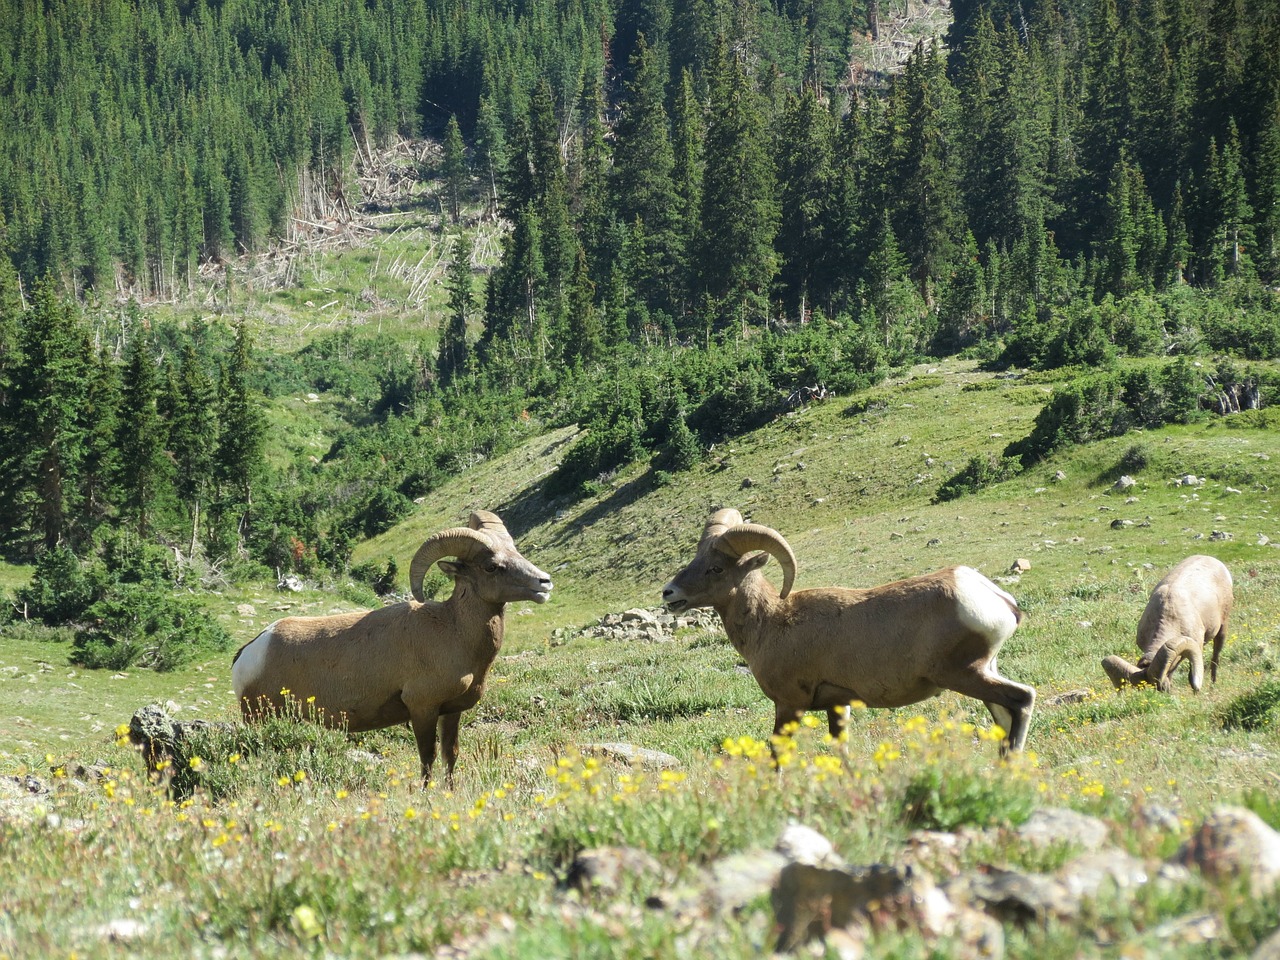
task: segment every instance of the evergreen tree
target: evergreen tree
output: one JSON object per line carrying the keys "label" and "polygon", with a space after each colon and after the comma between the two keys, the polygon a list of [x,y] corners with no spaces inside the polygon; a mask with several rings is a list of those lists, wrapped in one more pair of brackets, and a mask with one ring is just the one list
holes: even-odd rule
{"label": "evergreen tree", "polygon": [[567,333],[564,343],[564,360],[571,365],[591,366],[605,355],[603,325],[595,301],[595,286],[590,279],[585,252],[580,246],[570,291]]}
{"label": "evergreen tree", "polygon": [[235,343],[231,355],[222,367],[218,388],[218,437],[215,473],[220,492],[220,519],[235,518],[238,532],[242,536],[254,501],[253,494],[262,471],[266,429],[266,420],[258,396],[251,388],[249,379],[254,366],[251,337],[245,323],[237,327]]}
{"label": "evergreen tree", "polygon": [[760,101],[744,65],[722,58],[715,81],[707,140],[698,244],[699,294],[708,296],[722,317],[738,317],[744,325],[750,317],[762,318],[767,308],[764,300],[779,266],[774,246],[780,213],[776,196],[775,176],[766,143],[766,126]]}
{"label": "evergreen tree", "polygon": [[447,125],[443,148],[443,163],[441,172],[444,180],[444,189],[450,216],[453,222],[457,223],[460,217],[460,209],[463,196],[466,190],[469,177],[465,149],[456,115],[451,114]]}
{"label": "evergreen tree", "polygon": [[829,113],[823,109],[814,90],[807,86],[798,98],[791,98],[782,119],[778,168],[781,188],[781,216],[777,244],[781,257],[780,280],[787,310],[801,322],[807,321],[812,297],[823,303],[826,299],[824,260],[828,244],[827,231],[830,221],[828,210],[832,191],[833,172],[831,164],[832,122]]}
{"label": "evergreen tree", "polygon": [[119,479],[118,483],[122,493],[121,509],[132,522],[138,535],[144,539],[150,536],[157,501],[162,487],[167,481],[165,451],[167,443],[166,427],[158,410],[158,380],[156,364],[147,340],[140,332],[131,339],[127,353],[119,406],[117,439]]}
{"label": "evergreen tree", "polygon": [[679,221],[679,201],[672,175],[675,162],[667,114],[664,108],[663,72],[642,33],[637,39],[630,66],[631,78],[615,133],[614,166],[611,193],[615,215],[622,226],[632,232],[631,284],[650,308],[673,314],[679,295],[678,266],[681,260]]}
{"label": "evergreen tree", "polygon": [[470,350],[467,340],[468,321],[475,308],[471,260],[474,246],[468,234],[460,234],[454,240],[453,259],[449,274],[449,296],[447,325],[441,336],[436,361],[436,373],[442,386],[448,386],[456,379],[466,376],[470,363]]}
{"label": "evergreen tree", "polygon": [[31,309],[24,314],[19,341],[19,361],[13,370],[9,421],[3,434],[5,446],[0,455],[0,488],[8,538],[30,553],[37,546],[50,551],[68,539],[77,509],[77,489],[85,452],[87,372],[91,350],[79,308],[58,296],[54,282],[48,278],[36,286]]}
{"label": "evergreen tree", "polygon": [[218,430],[218,402],[217,387],[194,347],[188,343],[183,348],[178,369],[172,384],[171,416],[169,442],[174,461],[176,493],[187,508],[191,523],[189,555],[194,555],[199,541],[203,507],[209,501],[216,476],[216,459],[219,445]]}

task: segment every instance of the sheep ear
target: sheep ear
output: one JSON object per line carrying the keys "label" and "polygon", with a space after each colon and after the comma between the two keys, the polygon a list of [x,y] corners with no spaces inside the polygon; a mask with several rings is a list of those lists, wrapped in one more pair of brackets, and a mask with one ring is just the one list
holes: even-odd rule
{"label": "sheep ear", "polygon": [[770,558],[770,554],[766,552],[762,552],[744,558],[738,562],[748,570],[757,570],[765,566],[768,562]]}
{"label": "sheep ear", "polygon": [[451,580],[455,579],[461,567],[461,565],[453,561],[445,559],[440,559],[437,564],[441,571],[445,573]]}

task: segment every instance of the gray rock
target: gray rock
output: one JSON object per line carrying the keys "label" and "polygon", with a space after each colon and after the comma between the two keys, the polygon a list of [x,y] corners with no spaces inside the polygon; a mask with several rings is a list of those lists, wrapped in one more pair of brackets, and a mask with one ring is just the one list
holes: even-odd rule
{"label": "gray rock", "polygon": [[252,604],[246,603],[240,603],[236,609],[239,616],[251,617],[256,615],[256,609]]}
{"label": "gray rock", "polygon": [[621,616],[621,620],[625,623],[638,622],[649,624],[650,623],[657,623],[657,616],[652,612],[648,610],[640,608],[635,608],[624,611]]}
{"label": "gray rock", "polygon": [[1172,858],[1173,862],[1189,867],[1198,867],[1204,876],[1216,882],[1246,878],[1254,892],[1259,895],[1270,894],[1280,882],[1280,835],[1253,812],[1240,807],[1220,807],[1212,812]]}
{"label": "gray rock", "polygon": [[128,918],[120,918],[95,928],[94,933],[99,939],[120,943],[130,942],[144,937],[148,931],[147,925],[139,920]]}
{"label": "gray rock", "polygon": [[1109,830],[1106,824],[1097,818],[1066,808],[1048,808],[1036,809],[1031,816],[1017,831],[1021,838],[1037,846],[1044,846],[1057,843],[1063,843],[1081,847],[1087,850],[1096,850],[1106,842]]}
{"label": "gray rock", "polygon": [[1060,706],[1069,705],[1086,701],[1092,698],[1094,694],[1092,690],[1084,689],[1076,689],[1044,697],[1042,706]]}
{"label": "gray rock", "polygon": [[1280,928],[1258,945],[1249,960],[1280,960]]}
{"label": "gray rock", "polygon": [[580,751],[585,754],[593,754],[652,769],[667,769],[679,766],[679,760],[672,755],[659,751],[618,742],[581,744]]}
{"label": "gray rock", "polygon": [[1171,940],[1178,943],[1195,945],[1208,943],[1221,938],[1224,932],[1224,924],[1218,915],[1213,913],[1200,913],[1168,921],[1155,928],[1154,933],[1157,938],[1164,940]]}
{"label": "gray rock", "polygon": [[821,867],[838,867],[843,865],[842,859],[836,854],[830,841],[817,831],[800,824],[792,823],[785,828],[774,849],[789,862]]}
{"label": "gray rock", "polygon": [[788,862],[785,856],[775,851],[758,850],[739,854],[722,859],[712,865],[708,893],[712,902],[722,911],[735,911],[768,892],[776,885],[780,872]]}
{"label": "gray rock", "polygon": [[1133,488],[1137,483],[1135,479],[1127,475],[1122,475],[1115,483],[1112,489],[1121,492],[1125,492]]}
{"label": "gray rock", "polygon": [[1181,817],[1173,808],[1158,804],[1142,804],[1137,811],[1138,817],[1141,823],[1149,828],[1169,832],[1181,829]]}
{"label": "gray rock", "polygon": [[1086,854],[1067,863],[1057,873],[1057,877],[1072,896],[1083,899],[1097,900],[1100,894],[1116,891],[1131,891],[1147,883],[1150,877],[1143,862],[1125,851],[1117,849],[1103,849]]}
{"label": "gray rock", "polygon": [[970,900],[979,904],[989,913],[1001,921],[1023,924],[1042,923],[1051,918],[1068,919],[1076,915],[1080,907],[1079,899],[1062,883],[1054,877],[992,867],[988,867],[985,872],[957,878],[948,885],[947,892],[956,901]]}
{"label": "gray rock", "polygon": [[611,896],[619,891],[625,878],[632,876],[661,874],[661,866],[650,854],[637,848],[627,847],[605,846],[580,852],[570,867],[563,884],[565,888],[587,893],[596,892]]}
{"label": "gray rock", "polygon": [[1028,572],[1033,568],[1030,560],[1025,558],[1017,558],[1011,565],[1009,569],[1009,573],[1019,575]]}

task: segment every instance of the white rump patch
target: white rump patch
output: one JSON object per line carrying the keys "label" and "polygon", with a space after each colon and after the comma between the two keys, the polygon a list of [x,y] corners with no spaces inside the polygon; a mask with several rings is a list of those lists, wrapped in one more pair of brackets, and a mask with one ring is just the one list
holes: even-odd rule
{"label": "white rump patch", "polygon": [[250,686],[256,682],[262,673],[268,647],[272,639],[274,629],[278,620],[263,630],[258,636],[243,648],[233,665],[232,672],[233,687],[238,700]]}
{"label": "white rump patch", "polygon": [[1017,606],[1016,600],[980,573],[972,568],[962,566],[955,569],[956,591],[959,618],[963,624],[976,632],[1000,642],[1012,635],[1018,623],[1014,610]]}

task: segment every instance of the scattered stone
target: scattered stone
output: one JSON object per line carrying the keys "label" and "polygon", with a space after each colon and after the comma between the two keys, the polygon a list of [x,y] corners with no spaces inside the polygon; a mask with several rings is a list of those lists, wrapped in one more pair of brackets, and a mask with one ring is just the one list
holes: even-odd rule
{"label": "scattered stone", "polygon": [[1061,882],[1050,876],[1026,873],[994,867],[986,867],[984,872],[959,878],[948,885],[948,892],[956,899],[966,896],[977,902],[999,920],[1021,924],[1042,923],[1051,918],[1067,919],[1075,915],[1079,908],[1079,902]]}
{"label": "scattered stone", "polygon": [[130,942],[139,939],[147,934],[148,928],[146,924],[134,919],[122,918],[111,921],[96,928],[93,933],[100,939],[118,943]]}
{"label": "scattered stone", "polygon": [[1112,489],[1121,492],[1125,492],[1136,486],[1137,482],[1133,477],[1126,475],[1122,475],[1115,483]]}
{"label": "scattered stone", "polygon": [[1267,535],[1260,533],[1257,536],[1256,546],[1267,546],[1271,541]]}
{"label": "scattered stone", "polygon": [[1172,862],[1198,867],[1203,875],[1214,881],[1227,881],[1242,877],[1247,878],[1254,892],[1260,895],[1272,893],[1280,881],[1280,835],[1253,812],[1240,807],[1219,807],[1200,825],[1174,856]]}
{"label": "scattered stone", "polygon": [[256,609],[252,604],[246,603],[240,603],[236,609],[239,616],[251,617],[256,615]]}
{"label": "scattered stone", "polygon": [[1100,819],[1066,808],[1046,807],[1035,810],[1030,817],[1017,831],[1020,837],[1036,846],[1046,846],[1054,844],[1069,844],[1089,850],[1097,850],[1106,842],[1110,828]]}
{"label": "scattered stone", "polygon": [[1205,479],[1197,477],[1192,474],[1185,474],[1175,479],[1174,483],[1178,486],[1195,487],[1201,486],[1205,483]]}
{"label": "scattered stone", "polygon": [[1033,568],[1030,560],[1025,558],[1019,558],[1014,561],[1009,569],[1010,573],[1019,575],[1028,572]]}
{"label": "scattered stone", "polygon": [[623,612],[621,618],[623,623],[635,622],[652,623],[657,623],[658,619],[656,615],[648,610],[637,608],[633,608]]}
{"label": "scattered stone", "polygon": [[749,489],[755,485],[754,479],[747,477],[742,480],[740,485],[742,489]]}
{"label": "scattered stone", "polygon": [[297,575],[290,574],[280,578],[277,584],[277,589],[281,591],[298,593],[304,590],[304,582]]}
{"label": "scattered stone", "polygon": [[1181,818],[1173,808],[1159,804],[1144,804],[1137,808],[1138,819],[1142,824],[1151,829],[1167,832],[1173,832],[1181,829],[1182,825]]}
{"label": "scattered stone", "polygon": [[1109,848],[1094,851],[1067,863],[1057,872],[1057,877],[1071,895],[1083,899],[1097,899],[1101,893],[1114,891],[1131,891],[1147,883],[1150,878],[1146,867],[1141,860],[1122,850]]}
{"label": "scattered stone", "polygon": [[1260,943],[1251,956],[1249,960],[1280,960],[1280,928],[1266,939]]}
{"label": "scattered stone", "polygon": [[1074,704],[1090,700],[1094,695],[1093,691],[1088,689],[1074,689],[1046,697],[1041,703],[1045,706],[1061,706]]}
{"label": "scattered stone", "polygon": [[710,887],[708,893],[711,900],[720,910],[726,912],[738,910],[770,891],[776,885],[780,872],[788,862],[785,856],[775,851],[756,850],[731,856],[718,861],[712,865]]}
{"label": "scattered stone", "polygon": [[1228,532],[1216,530],[1210,534],[1209,539],[1213,541],[1223,541],[1232,540],[1233,536]]}
{"label": "scattered stone", "polygon": [[1195,945],[1208,943],[1220,939],[1224,932],[1223,921],[1214,913],[1202,913],[1168,921],[1158,926],[1154,931],[1156,937],[1163,940],[1171,940],[1183,944]]}
{"label": "scattered stone", "polygon": [[1131,527],[1134,525],[1134,521],[1127,519],[1122,519],[1118,518],[1113,520],[1110,525],[1111,529],[1121,529]]}
{"label": "scattered stone", "polygon": [[370,766],[380,765],[383,761],[382,757],[371,752],[359,749],[353,748],[346,751],[346,756],[349,761]]}
{"label": "scattered stone", "polygon": [[589,743],[580,746],[580,751],[585,754],[601,755],[610,759],[620,760],[626,763],[652,769],[669,769],[679,766],[679,760],[672,755],[659,751],[635,746],[627,743],[614,742],[612,743]]}
{"label": "scattered stone", "polygon": [[789,862],[818,867],[839,867],[844,863],[836,853],[830,841],[817,831],[800,824],[792,823],[785,828],[774,849]]}
{"label": "scattered stone", "polygon": [[1054,482],[1061,482],[1066,480],[1067,476],[1063,470],[1057,470],[1052,478]]}
{"label": "scattered stone", "polygon": [[1242,492],[1238,489],[1234,488],[1228,485],[1225,489],[1225,493],[1230,494],[1239,494]]}
{"label": "scattered stone", "polygon": [[661,874],[661,867],[657,860],[645,851],[630,847],[603,846],[580,852],[570,867],[563,884],[564,888],[587,893],[597,892],[609,895],[615,894],[620,890],[623,880],[628,876]]}
{"label": "scattered stone", "polygon": [[158,704],[151,704],[136,711],[129,722],[129,736],[132,743],[139,749],[150,772],[157,772],[162,762],[176,759],[184,741],[195,732],[217,729],[229,732],[234,730],[236,725],[231,723],[199,720],[185,721],[174,721],[168,712]]}
{"label": "scattered stone", "polygon": [[942,541],[938,538],[932,538],[926,543],[926,547],[930,548],[939,546]]}

